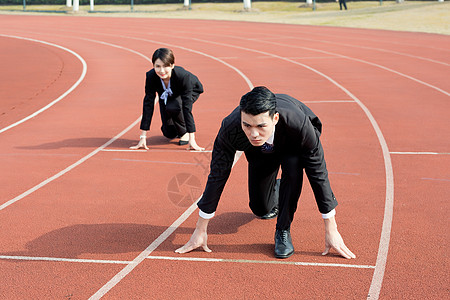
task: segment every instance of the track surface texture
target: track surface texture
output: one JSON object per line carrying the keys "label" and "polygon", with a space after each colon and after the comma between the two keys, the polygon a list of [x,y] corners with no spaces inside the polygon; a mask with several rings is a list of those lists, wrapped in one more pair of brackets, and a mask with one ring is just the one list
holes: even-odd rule
{"label": "track surface texture", "polygon": [[[443,35],[375,30],[223,21],[0,15],[0,178],[0,299],[388,299],[444,299],[449,297],[449,241],[450,147],[450,37]],[[173,252],[189,239],[197,219],[196,201],[202,193],[209,168],[211,152],[190,152],[161,136],[159,115],[157,107],[148,139],[149,151],[128,151],[137,142],[146,71],[151,68],[150,56],[160,46],[174,49],[177,63],[198,76],[206,89],[194,106],[198,144],[210,150],[222,119],[238,105],[241,96],[255,86],[264,85],[277,93],[286,93],[304,102],[317,114],[324,124],[322,139],[332,186],[339,202],[336,219],[346,244],[358,257],[352,261],[333,254],[322,256],[324,240],[323,223],[306,180],[291,232],[296,253],[288,259],[279,261],[273,257],[274,220],[257,220],[248,208],[247,183],[247,165],[244,157],[237,160],[222,197],[216,216],[210,223],[208,240],[212,253],[196,251],[181,256]]]}

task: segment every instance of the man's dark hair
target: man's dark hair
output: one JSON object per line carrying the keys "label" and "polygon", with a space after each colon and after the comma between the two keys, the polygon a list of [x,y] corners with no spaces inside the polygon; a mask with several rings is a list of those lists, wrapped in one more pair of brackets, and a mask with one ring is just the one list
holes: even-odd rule
{"label": "man's dark hair", "polygon": [[160,59],[163,63],[165,67],[173,65],[175,62],[175,60],[174,55],[172,50],[167,48],[159,48],[153,53],[152,60],[153,65],[157,59]]}
{"label": "man's dark hair", "polygon": [[269,116],[272,117],[276,112],[276,98],[274,94],[267,88],[263,86],[259,86],[254,88],[253,90],[242,96],[240,103],[240,108],[241,112],[252,115],[257,115],[269,111]]}

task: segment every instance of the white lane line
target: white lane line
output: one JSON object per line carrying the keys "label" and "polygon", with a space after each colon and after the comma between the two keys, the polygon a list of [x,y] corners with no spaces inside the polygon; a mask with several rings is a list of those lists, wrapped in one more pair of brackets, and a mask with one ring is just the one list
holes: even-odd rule
{"label": "white lane line", "polygon": [[[311,51],[319,52],[351,60],[359,62],[373,66],[387,71],[398,75],[405,78],[409,79],[418,83],[429,87],[448,96],[450,96],[450,92],[444,90],[438,87],[423,81],[416,78],[384,66],[379,64],[374,63],[361,59],[359,59],[339,54],[321,50],[305,47],[301,47],[284,44],[276,44],[279,46],[289,46],[291,47],[303,49]],[[273,44],[275,43],[270,43]]]}
{"label": "white lane line", "polygon": [[139,118],[117,135],[108,141],[104,144],[93,151],[76,162],[54,175],[28,190],[16,197],[0,205],[0,211],[20,200],[27,196],[46,185],[56,179],[60,177],[81,164],[87,160],[92,157],[100,151],[105,148],[111,144],[123,135],[130,130],[140,121],[141,117]]}
{"label": "white lane line", "polygon": [[[386,141],[378,124],[368,108],[354,95],[344,87],[333,79],[325,74],[305,64],[277,55],[254,49],[239,46],[193,38],[179,37],[180,38],[189,39],[211,44],[233,48],[266,55],[269,55],[280,59],[303,67],[323,77],[329,81],[344,92],[358,104],[366,115],[370,122],[377,136],[382,152],[384,160],[386,184],[385,203],[385,207],[382,227],[378,251],[376,265],[368,294],[368,299],[375,300],[379,298],[386,265],[390,239],[393,215],[394,195],[394,181],[393,170],[390,153]],[[354,59],[355,60],[364,62],[365,61]],[[399,73],[392,70],[390,70],[395,73]],[[406,75],[404,75],[409,78],[413,78]],[[448,94],[446,91],[441,91]]]}
{"label": "white lane line", "polygon": [[450,153],[444,153],[446,152],[441,153],[437,152],[390,152],[391,154],[408,155],[450,155]]}
{"label": "white lane line", "polygon": [[[79,37],[78,39],[84,40],[100,44],[128,51],[137,55],[143,58],[149,62],[152,63],[152,60],[148,57],[143,54],[132,49],[128,48],[118,45],[109,43],[102,41],[85,38],[81,38]],[[155,103],[157,102],[157,98],[155,98]]]}
{"label": "white lane line", "polygon": [[345,175],[351,175],[358,176],[361,174],[357,173],[353,173],[339,172],[327,172],[330,174]]}
{"label": "white lane line", "polygon": [[83,68],[82,73],[76,83],[60,96],[42,108],[30,115],[4,128],[0,129],[0,134],[30,119],[36,116],[46,110],[52,106],[57,103],[74,90],[82,81],[84,79],[87,72],[87,64],[81,56],[75,52],[59,45],[43,41],[34,39],[16,36],[0,34],[0,36],[19,39],[31,41],[40,43],[59,48],[72,54],[80,60],[82,64]]}
{"label": "white lane line", "polygon": [[[60,177],[87,160],[96,154],[104,149],[130,130],[140,121],[142,116],[141,116],[136,120],[124,130],[101,146],[96,149],[73,164],[54,175],[28,190],[16,197],[0,205],[0,211],[20,200],[27,196],[46,185],[56,179]],[[131,51],[132,53],[139,54],[139,56],[143,57],[147,60],[152,61],[142,54],[130,49],[117,46],[118,48]],[[100,43],[102,44],[109,45],[108,43]],[[155,104],[157,100],[155,97]]]}
{"label": "white lane line", "polygon": [[0,153],[0,156],[41,156],[60,157],[68,157],[81,156],[78,154],[70,154],[52,153]]}
{"label": "white lane line", "polygon": [[[282,46],[289,47],[297,49],[303,49],[316,52],[322,53],[355,61],[374,66],[387,71],[409,79],[416,82],[424,85],[436,90],[450,97],[450,93],[440,88],[420,80],[408,75],[402,73],[381,65],[360,59],[355,58],[331,52],[316,49],[307,47],[295,46],[294,45],[277,43],[265,41],[260,41],[265,43],[274,44],[278,46]],[[206,43],[215,44],[254,52],[270,56],[296,64],[300,65],[306,68],[311,70],[316,73],[323,76],[330,80],[329,77],[318,71],[304,64],[285,57],[280,56],[272,54],[262,51],[248,48],[240,46],[233,45],[217,42],[208,41],[197,38],[193,38],[181,37],[178,36],[177,38],[181,38],[194,40]],[[331,81],[334,83],[334,80]]]}
{"label": "white lane line", "polygon": [[441,181],[450,182],[450,179],[446,179],[430,178],[420,178],[423,180],[439,181]]}
{"label": "white lane line", "polygon": [[[302,66],[326,78],[353,98],[360,106],[366,114],[373,126],[381,145],[385,164],[386,176],[386,190],[385,209],[379,248],[375,270],[369,292],[370,299],[378,299],[384,274],[390,237],[392,221],[394,196],[393,173],[390,155],[386,142],[378,125],[368,109],[362,104],[363,103],[347,90],[332,79],[320,72],[308,66],[282,57],[271,54],[273,56]],[[353,59],[354,60],[380,67],[403,76],[403,74],[387,68],[361,60]],[[240,48],[245,50],[267,54],[262,51],[224,44],[222,44],[229,47]],[[425,83],[424,84],[436,89],[448,95],[448,93]],[[202,41],[208,43],[215,43],[213,42],[192,38],[190,39]],[[406,77],[419,82],[424,83],[406,75],[404,76]],[[133,38],[138,40],[151,41],[146,39]],[[352,59],[351,57],[340,56],[345,58]],[[190,50],[183,47],[178,47],[182,49]],[[132,37],[121,36],[125,38],[130,38]],[[310,49],[316,51],[318,49]],[[192,51],[197,53],[197,51]],[[242,74],[240,71],[238,73]]]}
{"label": "white lane line", "polygon": [[[173,44],[163,43],[167,46],[182,49],[186,51],[198,54],[209,58],[223,64],[237,72],[245,81],[251,90],[252,88],[253,90],[253,85],[247,76],[241,71],[237,68],[221,59],[217,57],[207,54],[203,52],[191,49],[181,46]],[[120,35],[115,35],[116,37],[120,37],[128,39],[138,40],[153,43],[160,45],[161,41],[146,39],[142,38],[132,37]],[[108,34],[103,34],[106,35]]]}
{"label": "white lane line", "polygon": [[102,151],[107,152],[147,152],[147,150],[143,149],[138,149],[134,150],[130,149],[102,149]]}
{"label": "white lane line", "polygon": [[155,240],[143,251],[131,262],[127,264],[124,268],[111,279],[101,288],[88,299],[99,299],[102,297],[118,283],[143,261],[162,243],[193,213],[197,207],[197,201],[201,198],[199,198],[176,220]]}
{"label": "white lane line", "polygon": [[376,266],[366,265],[339,264],[329,263],[320,263],[300,262],[280,260],[270,260],[266,261],[262,260],[257,260],[235,259],[228,259],[206,258],[182,257],[154,256],[148,256],[147,259],[160,260],[184,261],[195,262],[216,262],[239,263],[269,264],[289,265],[304,266],[309,266],[332,267],[354,268],[365,269],[374,269]]}
{"label": "white lane line", "polygon": [[187,153],[202,153],[207,152],[205,153],[210,153],[213,151],[211,150],[204,150],[200,151],[194,150],[176,150],[172,149],[168,150],[160,149],[151,149],[145,150],[139,149],[141,150],[115,149],[102,149],[102,151],[107,152],[168,152]]}
{"label": "white lane line", "polygon": [[[200,196],[187,210],[150,245],[129,264],[111,279],[93,295],[88,299],[99,299],[104,296],[107,292],[115,286],[149,255],[163,242],[196,210],[197,206],[196,203],[200,200]],[[245,81],[250,89],[253,89],[253,85],[247,76],[237,68],[230,64],[218,58],[203,52],[172,44],[164,44],[168,46],[181,49],[204,56],[223,64],[237,72]],[[125,36],[119,36],[121,37],[131,39],[140,40],[161,45],[162,42],[138,38],[133,38]],[[233,167],[243,153],[238,151],[236,153],[233,165]],[[103,44],[114,45],[108,43]],[[119,46],[117,47],[121,48],[123,47]]]}
{"label": "white lane line", "polygon": [[[49,178],[39,184],[28,190],[16,197],[0,205],[0,211],[9,206],[29,195],[49,183],[65,174],[77,166],[81,164],[96,154],[104,149],[134,127],[141,119],[142,115],[124,130],[101,146],[96,149],[73,164],[66,168]],[[144,58],[148,61],[152,61],[148,57],[133,50],[126,48],[106,43],[101,42],[99,43],[111,46],[115,46],[120,49],[127,50]],[[157,100],[155,97],[155,104]],[[23,39],[28,39],[27,37]]]}
{"label": "white lane line", "polygon": [[129,264],[130,262],[131,261],[127,261],[105,260],[83,259],[60,258],[48,257],[41,257],[19,256],[12,256],[0,255],[0,261],[1,259],[8,260],[15,260],[36,261],[42,261],[61,262],[65,262],[86,263],[111,264]]}
{"label": "white lane line", "polygon": [[123,159],[115,158],[111,160],[114,160],[119,161],[136,162],[154,163],[169,164],[186,165],[201,165],[198,163],[178,162],[168,161],[159,161],[145,160],[127,159]]}
{"label": "white lane line", "polygon": [[353,100],[319,100],[315,101],[311,100],[312,101],[303,101],[301,102],[311,104],[316,103],[357,103]]}
{"label": "white lane line", "polygon": [[[432,59],[401,52],[379,48],[364,46],[348,44],[344,43],[334,42],[322,40],[318,40],[306,38],[302,38],[287,36],[280,36],[277,38],[282,39],[282,38],[295,39],[299,40],[298,39],[311,41],[331,44],[349,47],[354,48],[364,49],[382,52],[395,54],[400,56],[404,56],[412,58],[426,61],[446,66],[450,66],[450,64],[445,62],[439,61]],[[259,41],[263,41],[265,40],[253,39],[252,40]]]}
{"label": "white lane line", "polygon": [[[288,265],[305,266],[334,267],[350,268],[369,269],[374,269],[376,266],[366,265],[338,264],[330,263],[320,263],[302,262],[274,260],[270,260],[266,261],[262,260],[232,259],[203,258],[185,257],[151,256],[147,256],[146,259],[179,261],[200,262],[215,262],[238,263],[268,264]],[[127,265],[132,263],[132,261],[111,260],[89,259],[66,258],[50,257],[19,256],[0,255],[0,260],[11,260],[34,261],[59,262],[85,263],[106,264],[122,264]]]}
{"label": "white lane line", "polygon": [[[196,201],[191,206],[146,249],[109,281],[91,297],[88,299],[99,299],[118,283],[152,252],[155,249],[171,235],[196,209]],[[0,210],[1,210],[16,202],[61,176],[85,161],[105,148],[136,125],[141,120],[141,115],[139,118],[118,135],[106,143],[89,154],[67,168],[36,186],[0,206]],[[175,45],[170,45],[184,50],[202,55],[217,61],[236,71],[246,82],[251,90],[254,86],[245,74],[235,67],[215,57],[202,52]],[[136,53],[136,51],[116,45],[98,41],[86,39],[94,42],[98,42],[102,44],[114,46],[121,49],[129,50],[134,53]],[[236,154],[233,164],[233,167],[242,154],[239,150]],[[146,41],[161,44],[159,42],[143,39],[139,39]]]}
{"label": "white lane line", "polygon": [[[103,296],[116,285],[136,267],[143,261],[161,244],[197,209],[197,203],[202,196],[200,196],[180,217],[176,220],[155,240],[142,252],[131,262],[126,266],[109,281],[93,295],[89,298],[90,300],[99,299]],[[233,165],[234,166],[237,162],[242,154],[239,150],[235,155]]]}
{"label": "white lane line", "polygon": [[[450,66],[450,64],[446,62],[439,61],[425,57],[419,56],[397,51],[380,48],[371,47],[337,42],[307,38],[302,38],[295,36],[269,35],[268,37],[248,38],[237,37],[233,35],[226,35],[222,34],[221,37],[225,37],[255,42],[261,42],[268,43],[279,44],[279,42],[270,42],[269,40],[291,39],[292,40],[303,40],[317,42],[332,44],[350,47],[359,48],[377,51],[396,54],[402,56],[404,56],[435,63],[440,64],[446,66]],[[307,59],[312,58],[317,58],[321,59],[326,58],[331,58],[328,56],[326,57],[296,57],[298,58],[290,57],[291,58],[297,59],[303,58]],[[431,47],[432,50],[448,51],[448,48],[441,48]],[[407,45],[415,47],[419,45],[414,45],[402,43],[393,43],[400,45]],[[206,35],[218,37],[218,35],[203,33],[201,34]],[[319,34],[315,33],[314,35],[318,35],[322,36],[329,37],[329,35]],[[178,31],[178,33],[183,33],[183,31]],[[190,31],[185,33],[191,33]],[[370,41],[375,41],[371,39]],[[385,41],[381,41],[384,43]]]}

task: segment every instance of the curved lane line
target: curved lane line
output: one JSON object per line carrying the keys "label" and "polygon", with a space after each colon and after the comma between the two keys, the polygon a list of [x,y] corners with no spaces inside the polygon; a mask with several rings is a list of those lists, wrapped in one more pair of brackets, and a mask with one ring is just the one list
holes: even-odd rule
{"label": "curved lane line", "polygon": [[[156,239],[143,251],[131,262],[126,266],[109,281],[93,295],[88,300],[94,300],[99,299],[105,295],[110,290],[116,285],[136,267],[142,262],[149,257],[152,252],[158,247],[197,209],[197,202],[201,199],[202,195],[176,220]],[[235,156],[234,161],[232,167],[236,164],[243,152],[238,151]]]}
{"label": "curved lane line", "polygon": [[[167,46],[173,47],[201,55],[217,61],[223,64],[237,72],[246,82],[248,86],[252,89],[253,85],[247,76],[243,73],[237,68],[221,59],[211,55],[195,50],[191,49],[181,46],[172,44],[164,43]],[[151,60],[142,54],[133,50],[117,45],[108,43],[107,42],[99,41],[94,40],[85,38],[78,38],[80,39],[95,42],[130,51],[139,55],[145,58],[151,62]],[[159,41],[141,38],[130,37],[126,36],[118,35],[113,35],[116,37],[126,38],[131,39],[154,43],[157,44],[161,44],[161,42]]]}
{"label": "curved lane line", "polygon": [[39,40],[17,36],[0,34],[0,36],[25,40],[36,42],[40,43],[59,48],[72,54],[80,60],[83,66],[82,74],[75,84],[60,96],[42,108],[30,115],[4,128],[0,129],[0,134],[30,119],[36,116],[49,108],[61,100],[75,89],[82,81],[84,79],[87,72],[87,64],[81,56],[75,52],[69,49],[59,45]]}
{"label": "curved lane line", "polygon": [[[427,50],[429,49],[433,50],[449,52],[449,48],[440,48],[433,46],[429,46],[425,44],[415,44],[396,41],[384,40],[380,40],[378,35],[375,40],[373,37],[369,38],[365,38],[349,36],[346,36],[346,39],[350,39],[358,41],[364,41],[377,42],[388,43],[392,45],[397,45],[411,47],[423,48]],[[331,37],[335,38],[335,35],[314,33],[315,36]],[[380,30],[374,29],[366,29],[369,31],[378,31]],[[447,35],[441,34],[443,38]],[[406,32],[402,32],[400,33],[407,34],[407,32]],[[423,33],[417,32],[415,33],[419,34]],[[427,35],[431,35],[433,34],[429,34]]]}
{"label": "curved lane line", "polygon": [[[163,242],[197,209],[196,202],[202,197],[200,196],[184,213],[155,240],[142,252],[132,261],[130,262],[118,273],[93,295],[88,299],[99,299],[118,283],[138,265],[143,261]],[[104,144],[73,164],[44,181],[18,196],[8,201],[0,206],[0,211],[27,196],[73,169],[101,151],[134,127],[140,120],[141,115],[138,119],[117,135]],[[251,90],[254,86],[245,74],[235,67],[218,58],[202,52],[175,45],[170,45],[172,46],[205,56],[221,63],[236,71],[246,82]],[[86,39],[86,40],[96,42],[107,45],[130,51],[137,54],[138,52],[121,46],[110,44],[105,42]],[[243,152],[238,151],[235,156],[233,166],[236,164]],[[139,55],[149,61],[149,58],[139,53]],[[153,42],[148,40],[146,41]]]}
{"label": "curved lane line", "polygon": [[[318,52],[355,61],[374,66],[393,73],[398,75],[409,79],[424,85],[436,90],[450,97],[450,93],[440,88],[430,84],[408,75],[402,73],[381,65],[363,60],[342,55],[330,52],[324,50],[320,50],[307,47],[303,47],[266,41],[260,41],[260,42],[299,49],[303,49],[311,51]],[[294,61],[288,58],[283,57],[265,52],[253,49],[249,49],[244,47],[226,44],[221,43],[217,42],[212,42],[196,38],[177,37],[179,38],[190,39],[200,41],[207,43],[211,43],[226,46],[254,52],[274,57],[301,65],[309,69],[306,65]]]}
{"label": "curved lane line", "polygon": [[[440,64],[446,66],[450,66],[450,64],[445,62],[440,61],[425,57],[418,56],[406,53],[390,50],[385,49],[366,46],[355,45],[344,43],[335,42],[324,40],[317,40],[309,38],[303,38],[292,36],[287,36],[275,35],[269,34],[269,36],[265,38],[264,37],[260,38],[244,38],[228,35],[219,35],[225,37],[246,40],[261,42],[270,42],[268,39],[272,40],[284,38],[284,39],[299,40],[318,42],[322,43],[327,44],[363,49],[376,51],[395,54],[400,56],[404,56],[417,59],[435,63]],[[204,35],[211,35],[213,34],[201,33]],[[185,33],[190,33],[189,31]]]}
{"label": "curved lane line", "polygon": [[382,151],[384,161],[386,178],[386,187],[385,206],[383,222],[377,258],[375,269],[371,285],[369,289],[368,300],[378,299],[384,275],[390,239],[393,214],[394,194],[394,181],[392,164],[389,150],[386,141],[378,124],[368,108],[354,95],[344,87],[330,77],[319,71],[307,65],[294,61],[290,59],[266,52],[258,50],[228,44],[213,42],[192,38],[195,40],[243,50],[262,54],[290,62],[301,66],[325,78],[344,92],[358,104],[364,112],[369,120],[378,138]]}
{"label": "curved lane line", "polygon": [[30,189],[16,197],[0,205],[0,211],[20,200],[36,191],[49,183],[65,174],[90,158],[108,146],[119,138],[131,129],[140,121],[140,117],[130,125],[124,130],[101,146],[96,149],[76,162],[54,175],[47,179]]}
{"label": "curved lane line", "polygon": [[[28,190],[12,199],[0,205],[0,211],[20,200],[56,179],[60,177],[96,154],[104,149],[127,132],[139,122],[141,118],[141,116],[136,120],[124,130],[101,146],[96,149],[76,162],[54,175]],[[183,47],[178,47],[210,58],[218,61],[235,70],[238,74],[242,76],[249,85],[252,89],[252,85],[249,79],[239,70],[235,67],[217,58],[201,52],[193,50]],[[116,45],[100,41],[85,39],[89,41],[96,42],[106,45],[115,47],[135,53],[149,61],[152,60],[142,54],[131,49]],[[171,45],[175,47],[179,46]]]}
{"label": "curved lane line", "polygon": [[[142,262],[180,226],[197,208],[197,202],[200,200],[201,196],[177,219],[156,239],[143,251],[110,280],[94,294],[88,299],[90,300],[99,299],[107,293],[135,268]],[[230,64],[218,58],[202,52],[173,44],[165,44],[168,46],[174,47],[198,54],[202,55],[217,61],[229,67],[237,72],[247,83],[250,89],[252,89],[253,85],[247,76],[238,69]],[[237,163],[243,152],[238,151],[235,155],[233,166]],[[135,39],[153,43],[161,43],[159,42],[145,39],[133,38],[131,39]],[[120,36],[124,38],[129,38],[131,37]]]}

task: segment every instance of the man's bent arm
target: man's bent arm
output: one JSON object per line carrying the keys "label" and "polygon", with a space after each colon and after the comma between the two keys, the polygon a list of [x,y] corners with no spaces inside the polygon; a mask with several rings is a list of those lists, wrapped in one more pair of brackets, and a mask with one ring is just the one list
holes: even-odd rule
{"label": "man's bent arm", "polygon": [[339,254],[348,259],[355,258],[357,257],[350,251],[345,244],[337,228],[337,224],[334,216],[324,220],[325,230],[325,249],[322,255],[327,255],[330,249],[335,249]]}

